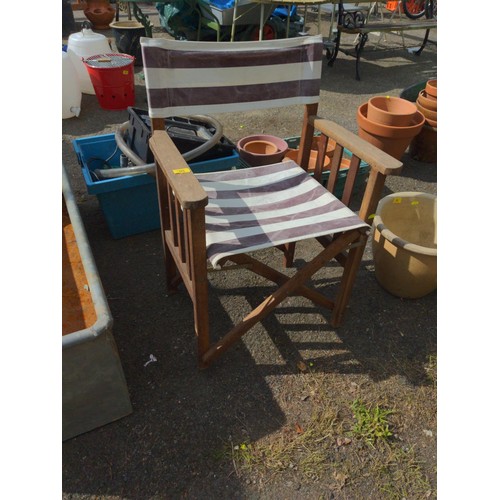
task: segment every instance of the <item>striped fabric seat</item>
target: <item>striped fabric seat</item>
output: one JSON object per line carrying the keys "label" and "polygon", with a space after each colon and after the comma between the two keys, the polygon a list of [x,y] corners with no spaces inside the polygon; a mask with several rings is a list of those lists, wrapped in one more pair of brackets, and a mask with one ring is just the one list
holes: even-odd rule
{"label": "striped fabric seat", "polygon": [[[162,118],[179,115],[207,114],[319,103],[323,44],[320,36],[258,42],[182,42],[165,39],[141,38],[145,77],[150,118]],[[206,208],[206,227],[207,257],[213,267],[224,257],[364,226],[367,225],[293,161],[234,171],[195,175],[209,196],[209,204]]]}
{"label": "striped fabric seat", "polygon": [[150,118],[156,118],[253,110],[301,104],[319,103],[323,44],[321,36],[308,37],[275,40],[259,42],[193,42],[151,38],[141,38],[144,71]]}
{"label": "striped fabric seat", "polygon": [[363,227],[370,228],[359,217],[292,161],[252,168],[195,175],[207,193],[209,202],[205,210],[207,257],[213,267],[217,268],[221,258],[288,243]]}

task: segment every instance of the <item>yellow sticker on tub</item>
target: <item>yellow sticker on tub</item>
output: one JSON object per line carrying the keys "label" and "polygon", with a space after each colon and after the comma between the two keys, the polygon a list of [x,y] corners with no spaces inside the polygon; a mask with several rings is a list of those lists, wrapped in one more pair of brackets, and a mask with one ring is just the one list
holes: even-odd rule
{"label": "yellow sticker on tub", "polygon": [[127,70],[123,70],[123,74],[126,75],[128,75],[129,71]]}
{"label": "yellow sticker on tub", "polygon": [[398,197],[394,198],[393,202],[394,204],[398,204],[402,203],[402,199],[401,197]]}
{"label": "yellow sticker on tub", "polygon": [[174,169],[173,172],[175,174],[180,174],[189,173],[191,170],[188,168],[182,168],[178,169]]}
{"label": "yellow sticker on tub", "polygon": [[412,205],[414,206],[419,204],[419,201],[415,200],[411,202],[411,206]]}

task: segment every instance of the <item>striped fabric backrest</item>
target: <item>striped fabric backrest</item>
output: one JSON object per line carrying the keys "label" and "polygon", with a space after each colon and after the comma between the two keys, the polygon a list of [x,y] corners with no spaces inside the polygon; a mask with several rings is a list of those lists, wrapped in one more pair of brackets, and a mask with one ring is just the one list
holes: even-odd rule
{"label": "striped fabric backrest", "polygon": [[295,104],[311,104],[319,102],[323,44],[321,35],[265,41],[237,42],[200,42],[182,41],[154,38],[141,38],[144,71],[150,118],[242,111],[279,107]]}

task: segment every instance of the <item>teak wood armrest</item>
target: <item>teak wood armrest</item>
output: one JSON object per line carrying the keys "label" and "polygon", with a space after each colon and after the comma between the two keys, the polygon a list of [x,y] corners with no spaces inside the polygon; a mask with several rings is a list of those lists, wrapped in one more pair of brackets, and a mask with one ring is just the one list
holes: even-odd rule
{"label": "teak wood armrest", "polygon": [[329,120],[321,118],[317,116],[312,116],[309,120],[310,124],[317,130],[333,139],[340,145],[348,149],[355,155],[370,165],[372,169],[375,169],[383,175],[396,175],[400,173],[403,166],[402,162],[397,160],[373,145],[368,143],[355,134],[344,128],[338,124]]}
{"label": "teak wood armrest", "polygon": [[183,209],[194,209],[206,206],[208,202],[208,198],[206,193],[199,183],[195,176],[171,139],[165,130],[155,130],[153,133],[149,143],[159,168],[163,171],[175,195]]}

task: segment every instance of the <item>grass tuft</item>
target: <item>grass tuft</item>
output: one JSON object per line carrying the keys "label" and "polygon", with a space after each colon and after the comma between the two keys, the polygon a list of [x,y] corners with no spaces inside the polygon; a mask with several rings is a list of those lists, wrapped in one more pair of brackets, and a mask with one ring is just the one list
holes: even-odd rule
{"label": "grass tuft", "polygon": [[368,406],[360,400],[356,399],[350,408],[353,410],[356,421],[351,430],[352,435],[360,438],[372,445],[379,440],[386,440],[393,434],[389,429],[389,424],[387,417],[395,411],[381,408],[377,405],[373,406]]}

